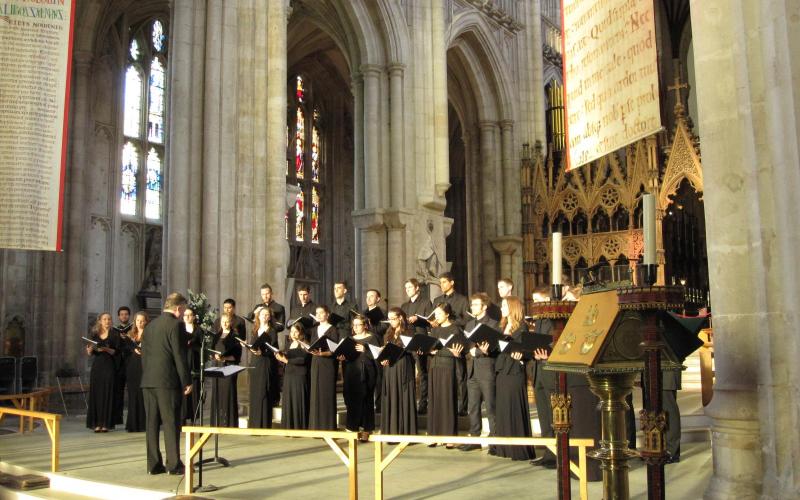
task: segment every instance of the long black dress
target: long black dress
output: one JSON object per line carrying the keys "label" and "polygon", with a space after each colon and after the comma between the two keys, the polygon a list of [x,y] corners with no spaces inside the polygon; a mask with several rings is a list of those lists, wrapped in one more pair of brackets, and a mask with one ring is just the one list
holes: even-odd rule
{"label": "long black dress", "polygon": [[[401,358],[392,365],[381,367],[383,371],[383,379],[381,395],[382,400],[381,409],[381,433],[386,434],[405,434],[410,435],[417,434],[417,422],[415,386],[415,364],[414,357],[407,351]],[[399,338],[394,342],[398,345],[403,346]]]}
{"label": "long black dress", "polygon": [[[317,430],[336,430],[337,426],[336,382],[338,362],[334,357],[312,356],[310,382],[310,403],[308,429]],[[339,342],[339,335],[337,329],[331,326],[321,334],[318,327],[312,329],[309,343],[315,342],[322,334],[335,342]]]}
{"label": "long black dress", "polygon": [[283,429],[308,429],[309,404],[309,385],[308,372],[312,356],[300,347],[287,349],[287,363],[284,371],[281,420]]}
{"label": "long black dress", "polygon": [[[495,362],[496,378],[496,397],[495,434],[499,437],[532,437],[528,399],[525,367],[523,361],[514,360],[509,354],[500,353]],[[497,445],[495,449],[497,456],[510,458],[514,460],[530,460],[536,456],[532,446],[519,446]],[[512,334],[510,341],[521,344],[524,335],[530,335],[524,322]]]}
{"label": "long black dress", "polygon": [[128,354],[126,365],[126,380],[128,407],[125,429],[129,432],[145,432],[145,412],[143,396],[140,386],[142,377],[142,365],[141,354],[135,351],[139,344],[127,337],[123,342],[122,350]]}
{"label": "long black dress", "polygon": [[120,353],[120,337],[116,331],[110,330],[105,339],[101,339],[97,334],[92,334],[91,339],[98,342],[97,347],[106,347],[116,350],[114,355],[95,350],[91,353],[93,360],[90,375],[90,384],[86,427],[92,429],[99,427],[113,430],[115,423],[114,403],[115,399],[115,386],[117,377],[118,357]]}
{"label": "long black dress", "polygon": [[365,350],[357,358],[344,362],[343,390],[345,403],[347,408],[346,428],[357,432],[361,427],[365,431],[372,432],[375,428],[375,413],[374,398],[377,376],[377,366],[370,350],[366,344],[371,344],[379,347],[379,341],[375,334],[369,332],[369,335],[356,341],[364,345]]}
{"label": "long black dress", "polygon": [[277,361],[274,356],[274,351],[267,346],[267,344],[277,348],[278,342],[278,335],[276,330],[270,327],[258,335],[252,345],[261,355],[251,355],[250,386],[250,409],[248,423],[248,428],[272,428],[272,412],[275,400],[277,381]]}
{"label": "long black dress", "polygon": [[[212,425],[223,427],[238,427],[238,403],[237,384],[238,374],[227,377],[213,379],[212,385],[217,392],[217,405],[216,412],[212,412]],[[214,344],[214,349],[222,353],[222,357],[235,356],[233,361],[216,362],[217,366],[239,365],[241,358],[242,351],[241,344],[235,339],[236,332],[232,331],[223,338],[221,333],[217,334]]]}
{"label": "long black dress", "polygon": [[[183,333],[187,346],[187,365],[192,377],[192,384],[193,388],[191,394],[183,396],[182,407],[182,417],[184,421],[189,421],[194,423],[196,416],[199,417],[198,404],[201,395],[200,380],[200,370],[202,366],[200,359],[200,353],[203,336],[203,332],[199,327],[195,326],[192,332],[187,332],[185,324],[182,323]],[[209,353],[205,352],[208,360]]]}
{"label": "long black dress", "polygon": [[[457,387],[456,366],[457,360],[448,348],[440,348],[435,356],[431,357],[429,369],[428,412],[428,435],[457,435]],[[453,334],[455,342],[466,344],[466,340],[460,327],[452,323],[450,326],[433,328],[430,335],[444,340]]]}

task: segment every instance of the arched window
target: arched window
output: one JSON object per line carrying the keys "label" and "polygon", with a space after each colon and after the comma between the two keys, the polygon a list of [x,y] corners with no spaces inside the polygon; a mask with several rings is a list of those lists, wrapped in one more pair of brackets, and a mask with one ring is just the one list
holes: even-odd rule
{"label": "arched window", "polygon": [[161,223],[163,216],[163,184],[165,149],[165,133],[167,90],[166,86],[167,54],[166,31],[163,23],[157,19],[145,23],[133,32],[129,41],[124,75],[123,140],[121,155],[120,214],[132,219],[145,220],[149,223]]}
{"label": "arched window", "polygon": [[[307,85],[303,77],[298,74],[293,80],[294,89],[287,137],[290,148],[289,153],[291,160],[288,164],[293,164],[295,168],[287,168],[287,184],[296,186],[297,190],[295,205],[286,213],[286,236],[291,244],[303,244],[320,245],[320,214],[322,190],[321,175],[323,166],[321,157],[320,128],[320,115],[319,110],[310,106]],[[295,230],[290,231],[290,221]]]}

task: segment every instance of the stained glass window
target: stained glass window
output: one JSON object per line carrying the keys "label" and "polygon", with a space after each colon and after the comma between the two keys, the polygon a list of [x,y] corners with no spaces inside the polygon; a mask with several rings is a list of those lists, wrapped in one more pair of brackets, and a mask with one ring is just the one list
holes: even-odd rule
{"label": "stained glass window", "polygon": [[121,213],[128,215],[136,215],[137,211],[137,184],[139,160],[138,152],[135,146],[130,142],[126,142],[123,148],[122,155],[122,171],[121,194]]}
{"label": "stained glass window", "polygon": [[131,59],[135,61],[139,59],[140,53],[139,47],[138,43],[136,39],[133,39],[130,44],[129,53]]}
{"label": "stained glass window", "polygon": [[164,127],[164,109],[165,75],[164,68],[159,59],[155,58],[152,62],[149,80],[150,84],[149,91],[148,140],[152,142],[163,143]]}
{"label": "stained glass window", "polygon": [[295,140],[295,170],[297,179],[304,179],[304,160],[305,154],[304,150],[305,140],[305,117],[302,108],[298,106],[296,113]]}
{"label": "stained glass window", "polygon": [[153,24],[152,31],[152,39],[153,47],[156,52],[162,52],[164,48],[164,43],[166,39],[166,34],[165,36],[163,26],[160,21],[156,20]]}
{"label": "stained glass window", "polygon": [[303,103],[305,98],[305,93],[304,84],[303,80],[301,76],[296,76],[296,89],[295,94],[296,98],[299,103]]}
{"label": "stained glass window", "polygon": [[296,198],[295,207],[295,235],[296,241],[304,242],[304,227],[305,215],[304,211],[305,201],[305,196],[301,188]]}
{"label": "stained glass window", "polygon": [[162,164],[161,159],[155,149],[151,148],[148,154],[147,161],[145,208],[145,217],[149,219],[159,219],[161,216],[161,195],[162,173]]}
{"label": "stained glass window", "polygon": [[318,111],[314,111],[314,123],[312,127],[311,156],[311,177],[313,181],[318,183],[320,179],[319,176],[320,161],[319,154],[319,132],[317,127],[318,115]]}
{"label": "stained glass window", "polygon": [[312,189],[311,219],[310,223],[311,227],[311,242],[315,244],[319,244],[319,229],[318,225],[319,221],[319,207],[320,205],[319,194],[317,189],[315,185]]}
{"label": "stained glass window", "polygon": [[[124,134],[129,137],[138,137],[140,133],[140,126],[142,99],[142,76],[138,69],[131,64],[127,69],[125,78],[124,121]],[[136,42],[133,40],[132,45]]]}
{"label": "stained glass window", "polygon": [[120,200],[120,212],[124,215],[138,218],[151,224],[162,219],[163,184],[164,174],[166,112],[167,106],[166,79],[167,70],[166,45],[166,35],[162,21],[153,20],[132,31],[128,52],[128,63],[125,69],[124,103],[122,121],[123,132],[126,139],[122,152]]}
{"label": "stained glass window", "polygon": [[[321,125],[320,112],[314,104],[313,86],[299,75],[288,80],[289,100],[287,127],[287,166],[286,179],[287,185],[296,185],[299,189],[293,209],[289,209],[285,219],[287,240],[293,245],[304,244],[320,245],[322,241],[322,220],[321,216],[322,194],[322,160],[321,156],[323,135],[324,130]],[[294,237],[290,237],[292,224],[294,228]],[[293,162],[294,168],[290,166]]]}

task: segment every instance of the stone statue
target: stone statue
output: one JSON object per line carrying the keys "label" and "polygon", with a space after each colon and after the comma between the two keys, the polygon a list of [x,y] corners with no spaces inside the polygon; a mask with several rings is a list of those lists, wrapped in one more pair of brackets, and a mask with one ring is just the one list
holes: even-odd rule
{"label": "stone statue", "polygon": [[436,246],[432,236],[433,228],[433,222],[429,220],[427,226],[427,237],[425,242],[420,249],[417,256],[417,275],[421,282],[426,283],[438,283],[438,277],[445,269],[440,258],[440,252]]}

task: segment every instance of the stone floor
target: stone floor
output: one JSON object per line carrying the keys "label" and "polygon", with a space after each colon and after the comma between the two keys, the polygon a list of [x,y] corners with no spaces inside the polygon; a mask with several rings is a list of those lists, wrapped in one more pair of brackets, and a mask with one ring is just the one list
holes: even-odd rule
{"label": "stone floor", "polygon": [[[289,495],[305,498],[322,495],[327,499],[347,498],[347,470],[322,440],[269,437],[225,436],[220,439],[220,454],[232,464],[227,469],[215,464],[204,467],[203,484],[218,486],[217,492],[201,494],[206,498],[225,499],[270,498]],[[95,434],[84,428],[83,416],[63,419],[61,446],[61,473],[51,476],[51,489],[18,494],[0,487],[0,498],[44,498],[63,499],[110,498],[115,500],[166,498],[184,492],[182,478],[168,475],[150,476],[146,475],[144,435],[116,431],[105,434]],[[416,445],[408,448],[384,473],[385,498],[409,499],[430,498],[489,498],[509,494],[514,498],[556,499],[556,472],[490,456],[484,451],[464,452]],[[699,401],[699,393],[683,390],[679,399],[683,415],[684,429],[681,462],[667,466],[667,498],[681,499],[700,498],[710,478],[712,466],[708,431]],[[38,427],[35,432],[21,435],[13,431],[0,436],[0,470],[12,472],[16,466],[42,472],[48,471],[50,443],[45,431]],[[359,446],[359,494],[361,498],[374,498],[373,447],[369,444]],[[630,490],[632,498],[646,498],[646,470],[640,461],[634,459],[631,463]],[[602,498],[602,483],[589,483],[589,498]],[[10,418],[3,422],[3,430],[16,430],[16,419]],[[578,498],[578,482],[573,480],[573,498]],[[206,445],[206,457],[214,447]]]}

